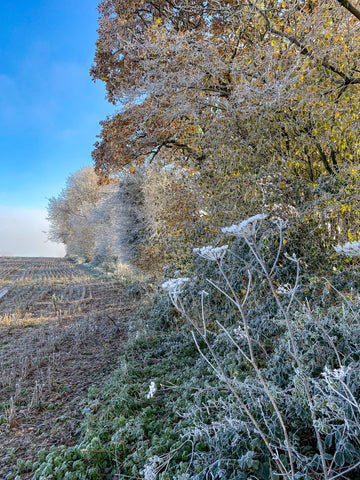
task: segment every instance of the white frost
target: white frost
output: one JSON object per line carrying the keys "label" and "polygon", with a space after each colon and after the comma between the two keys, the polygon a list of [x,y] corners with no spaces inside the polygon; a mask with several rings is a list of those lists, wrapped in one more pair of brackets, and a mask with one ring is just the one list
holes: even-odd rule
{"label": "white frost", "polygon": [[237,225],[235,224],[229,227],[225,227],[220,230],[225,234],[243,238],[247,238],[255,235],[257,223],[267,218],[267,214],[258,214],[243,221]]}

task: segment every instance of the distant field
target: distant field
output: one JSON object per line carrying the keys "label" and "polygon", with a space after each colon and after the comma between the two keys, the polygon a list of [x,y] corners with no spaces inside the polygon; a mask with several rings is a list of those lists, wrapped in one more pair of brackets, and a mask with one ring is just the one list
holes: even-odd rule
{"label": "distant field", "polygon": [[[0,257],[0,290],[7,287],[8,291],[0,300],[0,478],[4,478],[11,470],[19,455],[30,460],[34,459],[39,449],[59,444],[72,444],[77,427],[81,419],[81,402],[90,385],[101,384],[116,364],[121,341],[127,335],[126,311],[130,308],[123,291],[114,281],[92,273],[85,268],[62,258],[32,258]],[[32,478],[24,472],[22,478]]]}

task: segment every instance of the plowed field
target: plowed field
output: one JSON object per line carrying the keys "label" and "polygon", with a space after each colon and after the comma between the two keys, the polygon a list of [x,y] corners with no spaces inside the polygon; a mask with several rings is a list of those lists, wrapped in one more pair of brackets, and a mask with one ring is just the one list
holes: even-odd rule
{"label": "plowed field", "polygon": [[117,363],[118,354],[127,332],[126,314],[131,306],[122,289],[117,283],[62,258],[10,258],[0,257],[0,290],[7,287],[8,291],[0,300],[0,480],[5,479],[18,457],[33,460],[40,449],[60,444],[70,445],[74,442],[81,415],[81,403],[89,387],[102,384]]}

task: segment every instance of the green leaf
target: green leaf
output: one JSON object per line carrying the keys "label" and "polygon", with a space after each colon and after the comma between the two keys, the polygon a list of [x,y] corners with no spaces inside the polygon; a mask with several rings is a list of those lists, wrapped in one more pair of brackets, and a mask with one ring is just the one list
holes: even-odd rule
{"label": "green leaf", "polygon": [[327,434],[325,438],[325,444],[327,447],[331,447],[332,442],[333,438],[333,434]]}
{"label": "green leaf", "polygon": [[345,464],[345,457],[343,453],[343,452],[338,451],[337,453],[336,451],[334,458],[335,464],[341,467]]}

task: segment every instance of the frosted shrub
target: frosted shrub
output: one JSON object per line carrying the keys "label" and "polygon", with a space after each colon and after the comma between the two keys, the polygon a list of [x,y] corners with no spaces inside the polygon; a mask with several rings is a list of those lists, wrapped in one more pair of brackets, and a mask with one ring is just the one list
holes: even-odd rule
{"label": "frosted shrub", "polygon": [[[231,275],[237,257],[227,244],[221,247],[208,246],[194,249],[194,253],[216,264],[217,280],[205,279],[232,307],[236,314],[236,325],[232,327],[217,314],[211,323],[205,304],[205,294],[201,294],[200,312],[197,318],[183,298],[183,286],[189,279],[173,279],[163,284],[176,308],[190,325],[194,341],[202,358],[231,393],[229,400],[215,400],[219,415],[218,423],[211,416],[211,421],[199,422],[192,434],[199,439],[203,437],[213,448],[216,459],[202,470],[202,477],[236,478],[227,475],[233,461],[220,456],[224,446],[219,446],[219,439],[231,434],[233,441],[227,448],[234,452],[255,450],[251,455],[244,457],[243,471],[252,468],[262,478],[282,477],[289,480],[302,479],[333,480],[354,471],[360,466],[360,431],[358,374],[359,370],[358,350],[360,346],[360,332],[355,329],[352,321],[353,309],[342,306],[342,321],[339,323],[339,308],[322,317],[297,295],[300,279],[300,261],[295,255],[282,254],[282,232],[286,225],[280,218],[271,223],[280,235],[276,255],[264,257],[265,220],[268,216],[260,214],[221,230],[226,236],[234,236],[244,243],[255,263],[246,262],[242,276],[248,280],[243,289],[235,288]],[[259,295],[277,306],[274,318],[262,321],[254,315],[254,305],[258,304]],[[291,282],[277,283],[277,274],[281,273],[280,260],[282,267],[288,262],[295,267],[295,276]],[[235,352],[230,363],[217,345],[226,340]],[[268,326],[272,322],[278,331],[274,344]],[[341,351],[337,346],[341,340]]]}

